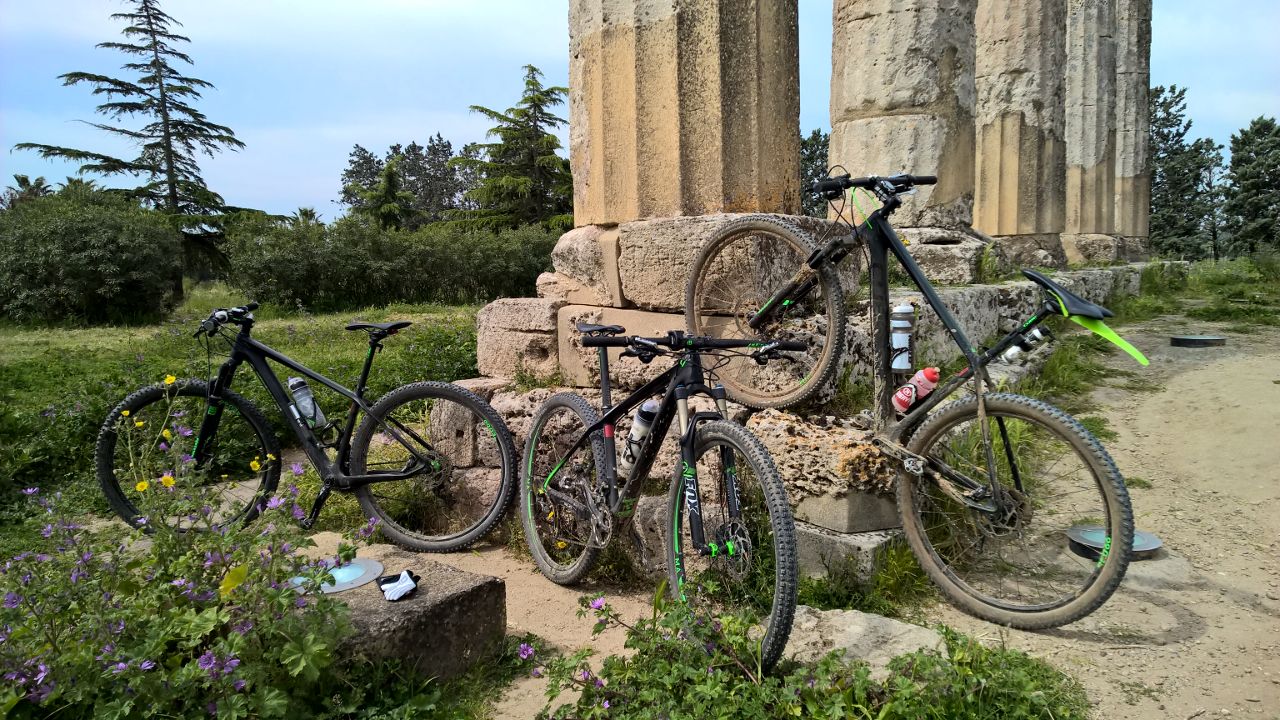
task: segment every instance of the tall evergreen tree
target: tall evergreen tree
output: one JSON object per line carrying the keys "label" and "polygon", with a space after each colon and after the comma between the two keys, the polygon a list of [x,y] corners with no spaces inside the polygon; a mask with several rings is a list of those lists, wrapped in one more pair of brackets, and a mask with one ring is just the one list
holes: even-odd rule
{"label": "tall evergreen tree", "polygon": [[[237,150],[245,146],[230,128],[212,122],[193,106],[203,90],[215,87],[209,82],[181,73],[174,63],[194,64],[189,55],[176,48],[190,39],[172,32],[171,28],[182,24],[161,10],[159,0],[126,0],[133,11],[112,14],[110,18],[127,23],[122,32],[126,42],[103,42],[96,46],[138,58],[121,66],[135,77],[127,79],[86,72],[71,72],[59,76],[67,87],[84,83],[93,87],[93,94],[104,96],[107,101],[97,106],[96,112],[114,121],[136,116],[148,121],[139,129],[104,123],[88,124],[134,143],[139,155],[128,160],[93,151],[36,143],[19,143],[15,148],[34,150],[45,158],[65,159],[81,163],[79,173],[144,177],[146,182],[128,192],[136,198],[171,215],[204,216],[229,210],[220,195],[209,190],[201,174],[196,155],[203,153],[210,157],[225,149]],[[188,242],[188,257],[214,250],[218,235],[200,231],[198,222],[183,228]],[[175,278],[175,293],[181,297],[181,274]]]}
{"label": "tall evergreen tree", "polygon": [[352,192],[360,197],[360,203],[353,207],[353,211],[373,217],[383,229],[399,229],[404,227],[413,214],[412,205],[415,199],[413,194],[403,189],[401,177],[397,166],[400,158],[394,157],[384,164],[377,184],[371,190],[352,186]]}
{"label": "tall evergreen tree", "polygon": [[1230,192],[1225,208],[1226,222],[1231,232],[1233,247],[1243,252],[1280,251],[1280,126],[1274,118],[1260,116],[1252,121],[1249,126],[1231,137]]}
{"label": "tall evergreen tree", "polygon": [[560,86],[543,87],[542,74],[535,66],[526,65],[525,70],[525,88],[519,103],[503,112],[480,106],[471,106],[472,111],[485,115],[496,124],[487,134],[496,141],[478,145],[481,153],[478,157],[456,157],[452,162],[466,172],[477,173],[482,176],[477,187],[468,191],[467,197],[476,203],[478,209],[457,212],[458,224],[476,227],[499,228],[535,223],[558,229],[572,227],[572,180],[568,160],[559,156],[560,142],[550,130],[566,124],[565,120],[552,114],[550,108],[563,103],[568,91]]}
{"label": "tall evergreen tree", "polygon": [[1212,177],[1222,161],[1219,146],[1207,139],[1192,142],[1188,140],[1192,122],[1185,117],[1185,89],[1176,86],[1153,88],[1150,95],[1151,200],[1150,233],[1153,248],[1158,255],[1195,259],[1209,256],[1211,243],[1209,224],[1219,205],[1206,189],[1206,178]]}
{"label": "tall evergreen tree", "polygon": [[[801,183],[802,189],[826,177],[828,172],[829,134],[817,127],[807,136],[801,135],[800,148]],[[827,201],[820,196],[802,191],[802,208],[805,215],[816,217],[827,217]]]}
{"label": "tall evergreen tree", "polygon": [[376,186],[383,171],[385,162],[376,155],[357,143],[349,154],[348,165],[341,175],[342,186],[339,202],[357,210],[363,202],[360,191],[368,191]]}

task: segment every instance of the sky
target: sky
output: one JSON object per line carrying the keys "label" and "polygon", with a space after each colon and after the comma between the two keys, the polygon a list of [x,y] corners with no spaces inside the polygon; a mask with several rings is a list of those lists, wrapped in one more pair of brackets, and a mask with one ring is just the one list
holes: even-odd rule
{"label": "sky", "polygon": [[[467,108],[476,104],[504,110],[519,100],[524,64],[540,67],[548,84],[568,85],[568,0],[166,0],[163,9],[184,24],[178,31],[193,40],[186,49],[197,63],[191,74],[216,84],[196,106],[212,121],[231,127],[247,147],[200,160],[206,182],[230,204],[287,214],[307,205],[329,220],[342,213],[335,200],[350,148],[358,143],[380,154],[392,143],[423,142],[437,131],[457,147],[483,139],[490,123]],[[123,57],[93,45],[119,39],[120,23],[107,17],[125,7],[120,0],[0,0],[0,185],[11,184],[14,173],[45,177],[55,185],[76,172],[73,164],[43,160],[34,153],[9,149],[17,142],[36,142],[132,156],[129,148],[81,121],[100,121],[89,86],[63,87],[57,76],[70,70],[116,74]],[[1280,3],[1273,0],[1155,0],[1151,84],[1185,86],[1193,136],[1208,136],[1229,147],[1230,135],[1259,115],[1280,115]],[[831,53],[831,0],[800,0],[801,129],[827,128]]]}

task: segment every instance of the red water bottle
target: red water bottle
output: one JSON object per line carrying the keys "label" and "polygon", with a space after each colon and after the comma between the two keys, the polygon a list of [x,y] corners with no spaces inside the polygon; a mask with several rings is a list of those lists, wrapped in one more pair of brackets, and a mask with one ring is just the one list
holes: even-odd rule
{"label": "red water bottle", "polygon": [[898,389],[893,396],[892,403],[898,413],[905,414],[912,406],[932,392],[940,378],[940,370],[935,367],[928,367],[920,370],[913,376],[909,382]]}

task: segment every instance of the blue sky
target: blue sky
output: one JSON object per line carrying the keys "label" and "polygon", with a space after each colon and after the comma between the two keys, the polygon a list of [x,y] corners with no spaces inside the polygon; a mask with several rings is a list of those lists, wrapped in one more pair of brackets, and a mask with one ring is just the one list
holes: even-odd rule
{"label": "blue sky", "polygon": [[[330,220],[341,212],[333,202],[348,152],[356,142],[381,153],[392,142],[422,141],[438,131],[456,146],[483,139],[487,122],[467,109],[474,104],[506,109],[520,96],[522,64],[541,67],[549,84],[567,84],[567,0],[164,0],[164,9],[183,23],[196,64],[193,74],[217,85],[199,105],[212,121],[231,126],[248,147],[201,162],[207,182],[230,203],[284,213],[310,205]],[[0,0],[0,186],[17,172],[61,182],[76,166],[42,160],[33,153],[8,151],[16,142],[39,142],[128,154],[129,150],[77,120],[98,120],[91,110],[97,104],[87,87],[63,88],[55,76],[75,70],[114,74],[123,60],[117,53],[93,48],[95,43],[118,39],[119,24],[106,17],[124,7],[120,0]],[[1210,4],[1188,0],[1155,0],[1152,83],[1188,85],[1188,108],[1196,136],[1209,136],[1226,146],[1232,133],[1260,114],[1280,115],[1280,4],[1272,0],[1223,0]],[[801,128],[828,126],[831,3],[827,0],[801,0]]]}

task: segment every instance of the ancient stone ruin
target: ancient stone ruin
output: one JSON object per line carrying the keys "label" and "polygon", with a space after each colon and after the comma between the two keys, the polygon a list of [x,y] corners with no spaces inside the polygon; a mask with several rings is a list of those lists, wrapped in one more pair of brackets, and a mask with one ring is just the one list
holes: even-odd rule
{"label": "ancient stone ruin", "polygon": [[[915,256],[974,339],[989,338],[1030,313],[1041,292],[1028,282],[977,284],[992,267],[1098,265],[1110,267],[1058,273],[1057,280],[1095,302],[1137,291],[1139,261],[1146,258],[1149,193],[1147,133],[1151,0],[834,0],[830,161],[856,175],[906,173],[938,175],[938,185],[923,188],[892,218]],[[580,321],[623,325],[630,334],[658,335],[682,327],[686,272],[706,239],[740,213],[779,214],[819,237],[834,230],[830,221],[800,217],[797,1],[793,0],[570,0],[570,144],[577,228],[563,235],[553,253],[554,272],[539,277],[537,298],[499,300],[481,310],[478,320],[478,362],[483,389],[523,443],[528,417],[551,390],[518,393],[503,378],[590,389],[599,383],[595,355],[582,349],[573,325]],[[891,502],[875,492],[886,487],[855,455],[860,432],[840,418],[804,418],[771,410],[748,421],[784,470],[812,569],[836,550],[862,552],[898,524]],[[870,362],[870,326],[865,315],[852,315],[847,356],[853,373],[866,373]],[[936,319],[926,313],[916,331],[923,360],[945,361],[953,350]],[[610,351],[615,387],[632,388],[659,371]]]}

